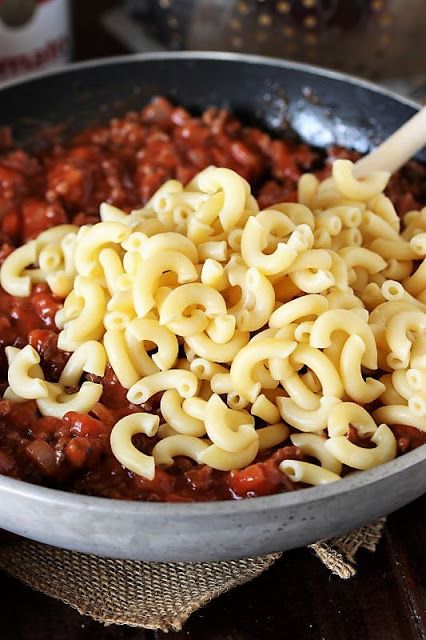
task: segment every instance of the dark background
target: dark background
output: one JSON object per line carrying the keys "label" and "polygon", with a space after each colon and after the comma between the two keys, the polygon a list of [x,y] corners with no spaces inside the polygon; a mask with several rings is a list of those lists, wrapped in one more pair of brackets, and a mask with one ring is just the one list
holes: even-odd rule
{"label": "dark background", "polygon": [[359,552],[357,576],[345,581],[332,575],[307,548],[285,553],[275,565],[259,578],[220,597],[193,615],[181,632],[166,633],[140,630],[128,627],[104,626],[80,615],[71,608],[48,597],[35,592],[6,575],[0,574],[0,614],[1,624],[0,639],[5,640],[288,640],[424,640],[426,636],[426,529],[424,522],[426,499],[422,498],[389,517],[384,536],[375,553]]}
{"label": "dark background", "polygon": [[[375,554],[359,552],[357,576],[346,581],[332,575],[308,549],[300,549],[288,553],[261,577],[220,597],[193,615],[182,631],[167,634],[124,627],[105,627],[48,597],[35,592],[4,574],[0,574],[0,640],[155,640],[277,640],[283,638],[290,640],[426,640],[426,529],[425,518],[426,500],[425,496],[389,517],[384,536]],[[73,57],[77,60],[126,53],[125,49],[98,26],[99,13],[116,4],[113,0],[74,0],[72,11],[75,35]]]}
{"label": "dark background", "polygon": [[75,61],[93,58],[120,55],[129,51],[119,43],[99,25],[99,15],[112,7],[115,7],[121,4],[118,0],[71,0],[71,11],[73,35],[73,49],[72,54]]}

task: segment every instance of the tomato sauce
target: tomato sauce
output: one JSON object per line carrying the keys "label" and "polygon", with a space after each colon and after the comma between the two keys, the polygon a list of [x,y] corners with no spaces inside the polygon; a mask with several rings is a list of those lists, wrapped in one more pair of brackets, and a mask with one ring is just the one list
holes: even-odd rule
{"label": "tomato sauce", "polygon": [[[295,201],[297,192],[297,181],[304,172],[311,171],[323,178],[329,175],[332,161],[338,157],[357,159],[357,153],[334,146],[322,152],[292,139],[274,138],[257,128],[247,127],[227,111],[212,108],[197,117],[159,97],[139,112],[131,112],[104,125],[85,130],[65,143],[55,141],[47,151],[31,154],[15,148],[9,130],[0,130],[0,265],[15,247],[54,225],[71,222],[79,225],[98,221],[98,206],[103,200],[127,210],[142,206],[166,179],[175,178],[186,183],[199,171],[211,164],[232,168],[246,178],[263,208],[279,201]],[[122,499],[181,502],[247,498],[299,488],[277,468],[285,458],[304,460],[301,451],[289,442],[260,454],[254,463],[242,470],[220,472],[179,457],[171,469],[157,469],[154,480],[149,481],[123,468],[112,454],[109,443],[110,431],[117,420],[141,408],[130,403],[111,368],[107,367],[103,380],[87,375],[86,379],[102,382],[104,391],[100,400],[89,415],[70,412],[61,419],[40,416],[34,401],[16,404],[0,399],[0,473],[46,486],[87,494]],[[30,298],[13,298],[0,289],[0,395],[7,386],[7,365],[4,348],[10,345],[20,347],[30,344],[38,351],[46,380],[57,381],[70,355],[57,348],[57,328],[53,317],[62,304],[44,283],[34,287]],[[411,161],[391,180],[388,191],[400,214],[426,203],[426,167]],[[393,427],[399,454],[426,443],[426,434],[404,424]],[[134,440],[135,445],[148,454],[157,440],[139,434]],[[142,410],[159,412],[159,395],[143,405]],[[347,437],[355,441],[356,434],[351,430]]]}

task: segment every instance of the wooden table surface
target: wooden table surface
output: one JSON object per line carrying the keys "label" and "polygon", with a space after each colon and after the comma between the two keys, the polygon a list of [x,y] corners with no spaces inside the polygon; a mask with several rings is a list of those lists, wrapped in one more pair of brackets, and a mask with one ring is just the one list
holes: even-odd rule
{"label": "wooden table surface", "polygon": [[[222,596],[192,616],[181,632],[167,634],[115,626],[106,627],[80,615],[67,606],[28,588],[4,574],[0,574],[0,609],[1,625],[0,640],[154,640],[277,640],[283,638],[290,640],[426,640],[426,495],[389,517],[385,533],[376,553],[360,552],[358,559],[358,574],[346,582],[332,575],[308,549],[301,549],[286,553],[274,566],[259,578]],[[75,30],[74,57],[80,59],[123,53],[124,48],[98,27],[98,11],[114,4],[113,0],[73,0],[73,15]]]}
{"label": "wooden table surface", "polygon": [[383,538],[375,554],[362,551],[359,555],[357,576],[346,581],[332,575],[307,548],[286,553],[275,565],[259,578],[220,597],[193,615],[181,631],[169,634],[115,626],[105,627],[48,597],[35,592],[15,580],[0,573],[0,617],[2,621],[1,640],[278,640],[285,639],[291,640],[426,640],[426,527],[425,522],[426,496],[390,516]]}

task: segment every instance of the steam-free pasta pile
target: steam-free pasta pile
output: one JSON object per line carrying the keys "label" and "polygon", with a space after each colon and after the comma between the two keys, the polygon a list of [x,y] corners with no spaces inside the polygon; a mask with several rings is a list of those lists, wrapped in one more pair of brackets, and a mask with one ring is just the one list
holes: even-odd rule
{"label": "steam-free pasta pile", "polygon": [[[368,469],[396,457],[397,440],[391,427],[402,424],[426,431],[426,209],[406,213],[403,232],[392,202],[383,193],[390,175],[381,171],[360,180],[354,179],[350,160],[336,160],[330,178],[321,182],[310,173],[299,180],[298,203],[280,203],[261,212],[247,182],[231,169],[208,167],[186,185],[169,179],[143,208],[126,213],[108,204],[101,205],[101,223],[80,227],[59,224],[12,252],[1,268],[1,285],[11,296],[28,297],[34,284],[46,282],[54,294],[65,301],[55,315],[59,349],[72,353],[56,382],[47,381],[35,347],[6,347],[9,386],[3,397],[12,403],[34,400],[42,416],[62,419],[72,412],[90,413],[101,398],[104,369],[109,363],[135,409],[116,422],[109,437],[112,453],[127,470],[152,481],[158,467],[167,468],[182,456],[221,471],[246,468],[262,451],[290,441],[298,454],[283,460],[278,469],[293,481],[314,485],[340,480],[342,471]],[[161,392],[160,413],[136,410]],[[137,433],[156,440],[149,450],[131,440]]]}

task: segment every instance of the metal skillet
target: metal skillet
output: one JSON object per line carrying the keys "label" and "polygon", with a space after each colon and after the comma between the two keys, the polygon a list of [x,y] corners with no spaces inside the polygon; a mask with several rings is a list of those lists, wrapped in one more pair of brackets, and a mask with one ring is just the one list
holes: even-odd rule
{"label": "metal skillet", "polygon": [[[12,123],[17,141],[30,145],[43,125],[67,122],[76,130],[132,108],[139,108],[155,94],[164,94],[191,109],[200,110],[211,105],[228,107],[246,121],[253,121],[278,134],[289,124],[306,142],[322,147],[335,142],[365,152],[387,137],[419,109],[416,104],[365,81],[309,66],[259,57],[216,53],[163,53],[110,59],[74,65],[62,70],[38,75],[27,81],[11,83],[0,90],[0,125]],[[356,473],[336,483],[294,492],[240,501],[188,504],[142,503],[91,497],[67,493],[0,476],[0,527],[36,540],[69,549],[106,556],[153,561],[201,561],[227,559],[257,555],[304,545],[320,539],[341,534],[394,510],[426,491],[426,445],[393,461],[369,471]]]}

